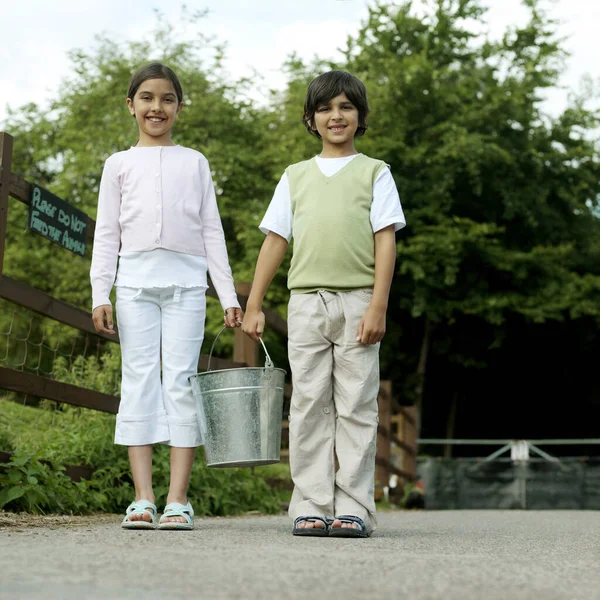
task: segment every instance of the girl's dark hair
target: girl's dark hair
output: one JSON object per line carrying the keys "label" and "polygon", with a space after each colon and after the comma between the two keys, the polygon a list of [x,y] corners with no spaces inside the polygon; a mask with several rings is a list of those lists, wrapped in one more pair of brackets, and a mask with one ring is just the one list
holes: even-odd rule
{"label": "girl's dark hair", "polygon": [[178,105],[183,101],[183,91],[179,79],[173,70],[159,62],[152,62],[140,68],[132,75],[127,94],[127,98],[133,100],[135,94],[143,82],[149,79],[168,79],[172,83],[178,99]]}
{"label": "girl's dark hair", "polygon": [[305,100],[303,121],[309,133],[319,138],[320,134],[312,127],[316,110],[320,106],[328,104],[330,100],[344,93],[359,112],[359,125],[356,132],[355,137],[363,135],[367,128],[367,118],[369,111],[366,87],[357,77],[347,72],[339,70],[332,70],[317,77],[309,84]]}

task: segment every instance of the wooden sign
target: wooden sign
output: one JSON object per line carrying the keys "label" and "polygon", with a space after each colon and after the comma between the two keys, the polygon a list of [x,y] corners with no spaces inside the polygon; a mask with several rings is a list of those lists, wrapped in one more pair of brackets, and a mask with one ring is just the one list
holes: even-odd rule
{"label": "wooden sign", "polygon": [[28,227],[33,231],[76,254],[84,256],[86,248],[87,215],[38,185],[31,185],[31,190]]}

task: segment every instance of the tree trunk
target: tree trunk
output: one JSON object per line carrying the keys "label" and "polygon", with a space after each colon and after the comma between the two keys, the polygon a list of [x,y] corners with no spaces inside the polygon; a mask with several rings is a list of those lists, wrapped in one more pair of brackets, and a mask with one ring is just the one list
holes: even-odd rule
{"label": "tree trunk", "polygon": [[419,409],[417,412],[417,439],[421,434],[421,423],[423,412],[423,400],[426,370],[431,338],[433,329],[433,325],[429,318],[425,316],[425,322],[424,333],[422,341],[419,360],[417,368],[416,398]]}

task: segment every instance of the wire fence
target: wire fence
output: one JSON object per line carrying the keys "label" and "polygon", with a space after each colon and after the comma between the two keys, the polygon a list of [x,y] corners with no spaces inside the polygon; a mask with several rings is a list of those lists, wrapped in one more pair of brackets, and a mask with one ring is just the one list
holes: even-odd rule
{"label": "wire fence", "polygon": [[53,332],[49,334],[44,332],[43,319],[36,316],[28,316],[14,310],[9,313],[3,312],[4,319],[0,320],[0,365],[8,367],[16,370],[29,372],[51,378],[55,378],[55,367],[58,357],[62,357],[66,362],[68,369],[72,367],[76,357],[88,357],[93,355],[99,358],[104,345],[100,338],[89,334],[75,333],[71,330],[68,339],[62,339]]}
{"label": "wire fence", "polygon": [[[75,383],[74,379],[78,377],[85,381],[85,386],[91,389],[99,389],[103,387],[102,380],[106,375],[101,368],[93,368],[92,362],[100,365],[103,354],[107,351],[106,342],[93,334],[83,333],[20,307],[16,309],[14,305],[5,301],[0,301],[0,366],[68,383]],[[64,410],[60,403],[42,399],[25,393],[0,389],[0,402],[9,401],[32,407],[56,411]],[[6,407],[0,420],[0,429],[14,425],[14,416],[7,416],[10,411]],[[48,417],[40,412],[39,419],[46,421]],[[28,414],[28,419],[36,418]],[[118,345],[114,346],[118,353]]]}

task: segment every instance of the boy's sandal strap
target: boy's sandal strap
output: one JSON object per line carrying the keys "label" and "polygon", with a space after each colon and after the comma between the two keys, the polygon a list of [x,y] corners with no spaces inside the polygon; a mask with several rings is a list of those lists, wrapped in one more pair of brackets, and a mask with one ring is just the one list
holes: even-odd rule
{"label": "boy's sandal strap", "polygon": [[336,537],[368,537],[369,535],[365,522],[361,518],[351,515],[341,515],[334,518],[346,524],[357,524],[359,528],[354,528],[332,527],[330,530],[330,535]]}
{"label": "boy's sandal strap", "polygon": [[[331,521],[326,518],[318,516],[301,516],[294,519],[293,535],[306,536],[327,536],[329,533]],[[300,528],[297,526],[301,523],[305,523],[308,522],[314,523],[319,522],[323,523],[324,527]]]}

